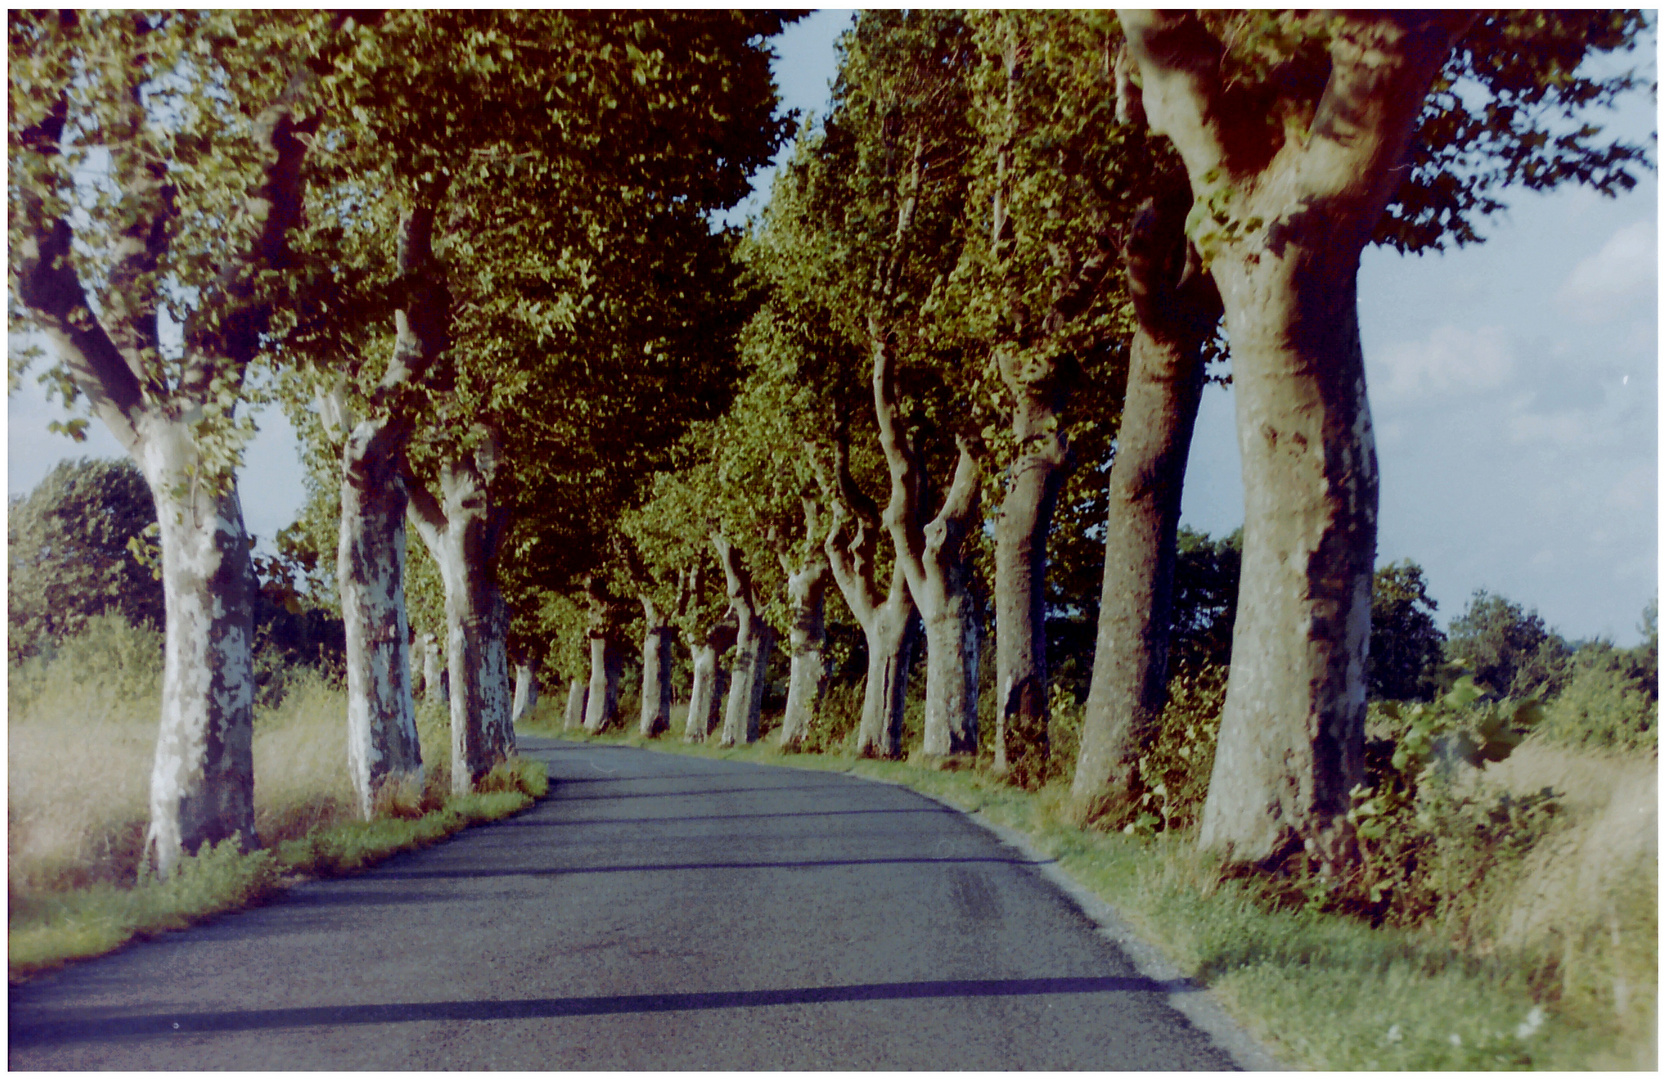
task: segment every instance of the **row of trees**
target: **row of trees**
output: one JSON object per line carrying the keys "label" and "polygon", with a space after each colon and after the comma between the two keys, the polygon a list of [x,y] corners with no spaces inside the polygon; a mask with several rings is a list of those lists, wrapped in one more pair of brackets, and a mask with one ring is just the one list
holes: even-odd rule
{"label": "row of trees", "polygon": [[[774,13],[122,14],[10,17],[12,305],[51,340],[65,397],[83,395],[141,465],[158,509],[169,650],[149,842],[157,865],[236,832],[249,839],[250,570],[233,472],[251,396],[283,397],[310,441],[317,502],[337,507],[336,544],[314,543],[346,621],[351,762],[366,812],[380,783],[421,773],[412,712],[404,528],[413,523],[443,584],[455,787],[465,789],[514,746],[507,661],[585,635],[592,655],[586,726],[605,725],[616,698],[619,598],[643,608],[644,729],[664,727],[671,641],[680,629],[694,656],[696,726],[716,723],[717,657],[732,650],[723,739],[755,738],[764,666],[779,631],[793,653],[784,740],[800,740],[816,714],[830,581],[862,628],[868,661],[861,752],[899,754],[902,693],[918,625],[927,653],[925,753],[964,755],[991,741],[997,770],[1024,781],[1048,755],[1045,613],[1084,594],[1049,595],[1048,544],[1104,545],[1093,681],[1073,792],[1083,817],[1111,812],[1138,793],[1135,763],[1163,705],[1181,476],[1205,369],[1223,313],[1238,397],[1248,505],[1232,673],[1202,840],[1244,863],[1341,848],[1347,793],[1360,773],[1377,488],[1353,293],[1358,254],[1369,241],[1415,250],[1469,240],[1505,184],[1627,187],[1645,152],[1560,120],[1631,85],[1579,74],[1586,55],[1628,47],[1645,23],[1638,13],[1357,15],[865,12],[845,39],[830,115],[803,130],[760,224],[745,238],[709,224],[788,134],[774,108],[766,41],[784,22]],[[995,609],[996,730],[976,730],[984,605]]]}

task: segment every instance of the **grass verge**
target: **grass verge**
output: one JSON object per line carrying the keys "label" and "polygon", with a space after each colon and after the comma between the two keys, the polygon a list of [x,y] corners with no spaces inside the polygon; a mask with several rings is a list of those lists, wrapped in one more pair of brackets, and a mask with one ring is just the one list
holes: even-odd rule
{"label": "grass verge", "polygon": [[1559,956],[1528,948],[1464,951],[1424,931],[1377,928],[1339,914],[1279,908],[1253,879],[1231,879],[1183,833],[1149,838],[1080,830],[1063,819],[1067,787],[1059,781],[1035,792],[1016,790],[973,770],[945,771],[913,763],[859,760],[832,754],[784,754],[772,744],[725,748],[611,732],[593,737],[556,728],[527,728],[532,733],[721,759],[843,772],[904,785],[1024,834],[1066,872],[1114,907],[1125,921],[1195,982],[1208,988],[1240,1024],[1290,1067],[1322,1070],[1503,1069],[1653,1069],[1655,1058],[1657,916],[1652,861],[1627,887],[1608,891],[1607,932],[1591,940],[1564,939]]}
{"label": "grass verge", "polygon": [[389,817],[315,827],[299,838],[280,841],[274,847],[244,853],[233,839],[182,860],[177,872],[167,879],[143,878],[132,887],[109,883],[35,896],[12,896],[9,915],[8,976],[14,984],[70,961],[108,953],[132,941],[195,924],[225,912],[251,906],[302,880],[350,873],[398,853],[428,847],[469,826],[504,818],[524,808],[548,792],[547,767],[541,762],[523,756],[492,770],[475,794],[449,798],[438,808],[417,817]]}

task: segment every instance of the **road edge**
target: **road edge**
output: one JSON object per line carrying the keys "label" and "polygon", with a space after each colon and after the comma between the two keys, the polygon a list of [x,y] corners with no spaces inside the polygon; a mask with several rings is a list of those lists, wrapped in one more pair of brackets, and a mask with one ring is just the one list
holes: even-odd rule
{"label": "road edge", "polygon": [[970,812],[906,784],[847,772],[853,778],[907,789],[936,804],[962,815],[1023,855],[1030,864],[1074,902],[1083,915],[1098,926],[1100,934],[1118,946],[1144,977],[1171,987],[1166,1001],[1245,1071],[1290,1071],[1256,1038],[1236,1022],[1207,988],[1191,981],[1154,946],[1140,938],[1111,904],[1065,872],[1056,859],[1037,850],[1024,833],[993,821],[980,811]]}

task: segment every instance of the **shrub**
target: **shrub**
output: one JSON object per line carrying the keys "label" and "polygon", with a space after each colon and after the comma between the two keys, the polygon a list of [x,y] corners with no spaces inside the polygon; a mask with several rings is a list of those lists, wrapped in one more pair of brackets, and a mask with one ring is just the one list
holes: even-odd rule
{"label": "shrub", "polygon": [[1567,686],[1547,705],[1542,737],[1564,745],[1594,749],[1642,750],[1657,746],[1658,686],[1649,645],[1637,650],[1620,650],[1603,641],[1584,645],[1574,654]]}
{"label": "shrub", "polygon": [[1541,720],[1544,712],[1536,697],[1517,702],[1483,702],[1476,683],[1466,675],[1435,704],[1403,707],[1390,703],[1381,706],[1376,720],[1392,737],[1369,739],[1366,748],[1367,782],[1354,790],[1349,816],[1360,858],[1337,880],[1314,880],[1310,864],[1300,867],[1298,887],[1309,905],[1359,914],[1378,924],[1437,927],[1466,944],[1474,921],[1532,846],[1546,835],[1560,809],[1558,796],[1548,788],[1532,795],[1514,796],[1463,782],[1459,767],[1504,761]]}

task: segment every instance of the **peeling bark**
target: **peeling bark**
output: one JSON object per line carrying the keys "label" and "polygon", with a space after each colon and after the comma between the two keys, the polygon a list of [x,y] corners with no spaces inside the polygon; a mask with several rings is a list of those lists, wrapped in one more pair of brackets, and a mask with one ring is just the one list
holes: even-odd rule
{"label": "peeling bark", "polygon": [[922,492],[925,487],[924,460],[902,429],[900,409],[895,396],[893,346],[876,323],[869,322],[873,358],[873,389],[881,442],[890,471],[893,491],[884,516],[912,597],[919,610],[927,646],[927,675],[923,752],[928,755],[975,754],[977,747],[977,698],[979,647],[979,609],[969,589],[970,568],[965,538],[978,523],[980,467],[969,441],[957,438],[959,457],[953,479],[939,514],[925,525]]}
{"label": "peeling bark", "polygon": [[758,739],[761,706],[768,662],[773,643],[773,630],[763,618],[750,573],[745,566],[740,551],[720,533],[714,533],[711,538],[725,572],[728,596],[739,624],[720,745],[750,744]]}
{"label": "peeling bark", "polygon": [[573,678],[569,682],[568,698],[564,714],[563,727],[568,730],[578,729],[583,726],[588,696],[588,679]]}
{"label": "peeling bark", "polygon": [[386,782],[422,782],[423,770],[414,717],[408,628],[404,589],[407,503],[405,452],[412,425],[392,400],[429,369],[448,345],[450,307],[442,273],[432,257],[433,206],[426,202],[401,216],[397,257],[398,270],[412,283],[396,318],[395,344],[387,372],[372,396],[373,415],[353,425],[346,418],[346,404],[340,386],[326,415],[349,427],[343,448],[337,578],[344,616],[347,666],[349,766],[362,817],[371,818],[378,789]]}
{"label": "peeling bark", "polygon": [[512,722],[517,723],[529,714],[537,704],[540,690],[538,676],[540,662],[535,658],[529,658],[516,666],[515,689],[512,710]]}
{"label": "peeling bark", "polygon": [[1012,425],[1020,450],[1009,471],[1006,493],[995,521],[996,699],[993,772],[998,776],[1012,776],[1025,784],[1041,781],[1049,754],[1049,689],[1044,609],[1047,556],[1046,540],[1055,506],[1070,466],[1069,449],[1061,431],[1062,382],[1052,370],[1042,379],[1027,378],[1004,351],[1000,356],[1000,370],[1013,398]]}
{"label": "peeling bark", "polygon": [[515,753],[507,647],[508,612],[491,570],[506,514],[492,504],[488,489],[495,467],[495,442],[488,436],[470,459],[448,463],[440,471],[440,499],[436,500],[420,483],[409,482],[409,515],[440,569],[445,595],[451,723],[452,791],[467,795],[489,770]]}
{"label": "peeling bark", "polygon": [[809,554],[798,568],[783,552],[779,560],[787,577],[787,597],[793,621],[789,637],[790,659],[789,690],[780,739],[783,749],[798,749],[807,739],[826,685],[827,671],[823,651],[825,643],[825,594],[831,575],[831,565],[817,540],[815,506],[808,499],[803,501]]}
{"label": "peeling bark", "polygon": [[646,593],[639,597],[643,606],[646,626],[642,650],[642,695],[639,732],[644,738],[652,738],[669,730],[672,695],[671,675],[672,667],[672,648],[675,630]]}
{"label": "peeling bark", "polygon": [[[214,437],[200,419],[225,389],[239,387],[270,323],[272,309],[253,284],[265,272],[289,267],[288,231],[303,219],[303,164],[314,123],[298,120],[293,111],[312,80],[308,68],[296,71],[281,95],[252,117],[252,139],[228,152],[252,154],[260,179],[237,212],[258,225],[248,247],[228,253],[213,283],[203,283],[198,298],[215,319],[190,317],[182,331],[180,373],[173,386],[152,361],[159,353],[160,267],[173,236],[174,194],[167,164],[144,152],[145,105],[137,84],[101,120],[110,145],[110,175],[134,212],[130,226],[113,237],[107,281],[95,307],[71,259],[74,227],[50,207],[64,194],[17,181],[8,275],[13,294],[54,349],[74,384],[146,477],[158,510],[166,620],[162,713],[152,777],[145,858],[161,877],[171,875],[182,855],[235,836],[253,846],[252,699],[252,598],[256,587],[234,474],[212,465],[198,439]],[[39,123],[14,133],[13,151],[54,158],[71,119],[67,88]]]}
{"label": "peeling bark", "polygon": [[144,436],[141,463],[155,500],[160,528],[166,625],[161,723],[154,758],[145,856],[161,875],[170,874],[180,856],[239,835],[245,849],[256,846],[253,805],[252,709],[254,682],[252,661],[254,576],[240,504],[234,489],[217,497],[196,491],[180,463],[195,457],[185,426],[145,418],[139,427]]}
{"label": "peeling bark", "polygon": [[1234,864],[1274,864],[1303,848],[1327,868],[1349,858],[1348,792],[1362,777],[1371,583],[1375,551],[1378,475],[1358,328],[1356,288],[1359,256],[1392,195],[1429,86],[1474,12],[1357,12],[1339,16],[1330,39],[1327,79],[1302,130],[1262,123],[1266,103],[1220,80],[1222,46],[1194,14],[1125,11],[1119,15],[1141,78],[1141,101],[1152,132],[1168,135],[1185,162],[1195,198],[1222,195],[1231,229],[1210,234],[1210,268],[1222,297],[1231,346],[1246,503],[1243,566],[1226,703],[1199,841]]}
{"label": "peeling bark", "polygon": [[1162,199],[1148,202],[1136,217],[1124,257],[1137,323],[1116,458],[1110,475],[1105,560],[1096,651],[1072,793],[1075,814],[1087,820],[1130,802],[1138,793],[1138,761],[1154,736],[1167,700],[1168,658],[1177,534],[1185,469],[1204,382],[1204,348],[1221,315],[1220,296],[1183,232],[1190,194],[1179,187]]}
{"label": "peeling bark", "polygon": [[882,595],[878,589],[874,562],[882,532],[879,507],[857,487],[850,473],[845,431],[839,429],[835,443],[835,471],[831,479],[818,469],[818,477],[833,509],[833,526],[823,544],[835,582],[864,633],[868,660],[862,713],[857,734],[856,753],[863,757],[898,758],[902,756],[903,713],[908,673],[917,631],[914,605],[900,560],[894,563],[888,590]]}

